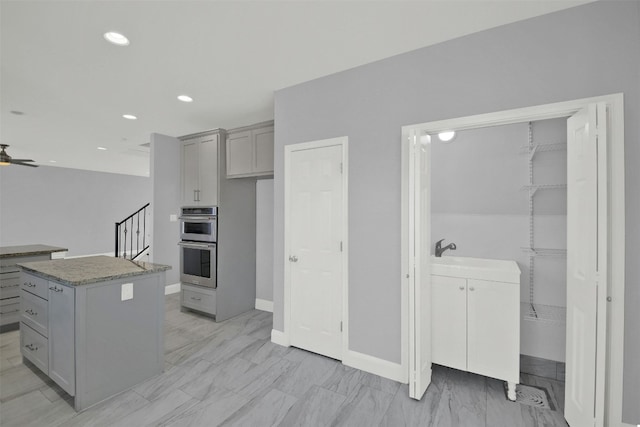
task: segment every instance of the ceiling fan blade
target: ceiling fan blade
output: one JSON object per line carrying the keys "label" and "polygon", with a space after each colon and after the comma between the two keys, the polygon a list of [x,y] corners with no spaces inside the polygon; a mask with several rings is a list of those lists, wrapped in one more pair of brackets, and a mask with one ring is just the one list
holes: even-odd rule
{"label": "ceiling fan blade", "polygon": [[38,167],[38,165],[37,165],[26,163],[14,161],[12,158],[12,161],[10,163],[12,164],[24,166],[34,167]]}
{"label": "ceiling fan blade", "polygon": [[34,160],[28,159],[16,159],[12,158],[11,161],[14,162],[34,162]]}

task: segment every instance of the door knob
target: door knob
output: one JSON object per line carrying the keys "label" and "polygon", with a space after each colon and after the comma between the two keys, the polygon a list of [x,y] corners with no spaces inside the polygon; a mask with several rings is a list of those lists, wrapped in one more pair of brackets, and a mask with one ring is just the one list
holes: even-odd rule
{"label": "door knob", "polygon": [[298,257],[294,255],[290,255],[289,257],[289,261],[292,262],[296,262],[298,261]]}

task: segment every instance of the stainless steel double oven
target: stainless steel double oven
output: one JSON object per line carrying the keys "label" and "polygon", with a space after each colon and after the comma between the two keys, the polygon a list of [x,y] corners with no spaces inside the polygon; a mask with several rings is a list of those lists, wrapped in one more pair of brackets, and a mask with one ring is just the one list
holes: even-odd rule
{"label": "stainless steel double oven", "polygon": [[217,286],[216,274],[217,270],[217,218],[218,208],[214,206],[208,207],[182,207],[180,219],[181,229],[180,253],[181,271],[181,282],[213,288]]}

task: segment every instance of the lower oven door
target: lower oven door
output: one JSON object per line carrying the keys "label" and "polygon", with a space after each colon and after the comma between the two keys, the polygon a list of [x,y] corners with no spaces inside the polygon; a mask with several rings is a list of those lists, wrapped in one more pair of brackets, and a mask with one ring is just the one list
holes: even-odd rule
{"label": "lower oven door", "polygon": [[216,288],[216,243],[210,243],[180,242],[181,282],[207,287]]}

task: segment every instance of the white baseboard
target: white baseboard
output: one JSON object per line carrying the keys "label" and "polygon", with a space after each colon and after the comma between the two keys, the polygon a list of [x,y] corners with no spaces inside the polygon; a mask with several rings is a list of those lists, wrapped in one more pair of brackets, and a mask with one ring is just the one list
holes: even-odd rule
{"label": "white baseboard", "polygon": [[173,284],[165,286],[165,295],[176,294],[174,293],[179,293],[181,289],[181,285],[180,283],[177,283]]}
{"label": "white baseboard", "polygon": [[270,301],[256,298],[255,303],[255,309],[263,311],[265,311],[273,313],[273,301]]}
{"label": "white baseboard", "polygon": [[288,347],[290,346],[289,339],[287,335],[284,332],[273,329],[272,328],[271,337],[271,341],[276,344],[283,346]]}
{"label": "white baseboard", "polygon": [[[386,378],[403,383],[408,383],[408,373],[404,367],[400,364],[388,361],[375,357],[354,351],[348,350],[343,357],[342,364]],[[273,340],[273,330],[272,332],[272,342]]]}

